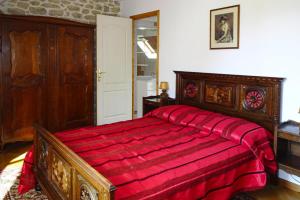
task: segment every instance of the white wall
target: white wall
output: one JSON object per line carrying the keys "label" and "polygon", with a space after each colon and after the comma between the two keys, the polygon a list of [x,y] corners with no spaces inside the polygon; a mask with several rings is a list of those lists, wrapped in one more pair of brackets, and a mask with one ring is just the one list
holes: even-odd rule
{"label": "white wall", "polygon": [[[175,96],[175,76],[172,70],[178,70],[219,73],[252,75],[285,77],[283,93],[282,120],[292,119],[300,121],[300,114],[297,113],[300,106],[300,53],[299,49],[300,43],[300,0],[121,0],[121,15],[127,17],[133,15],[155,10],[160,10],[160,81],[167,80],[170,84],[170,88],[169,92],[170,96]],[[212,9],[239,4],[241,6],[240,29],[240,48],[236,50],[209,50],[209,11]]]}

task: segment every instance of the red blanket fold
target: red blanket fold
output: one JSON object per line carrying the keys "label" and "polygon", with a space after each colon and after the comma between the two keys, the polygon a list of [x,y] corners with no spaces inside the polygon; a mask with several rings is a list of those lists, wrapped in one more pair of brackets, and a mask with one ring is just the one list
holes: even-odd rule
{"label": "red blanket fold", "polygon": [[21,172],[20,182],[19,183],[18,190],[19,194],[22,194],[34,188],[36,184],[36,181],[34,177],[34,173],[33,166],[34,160],[33,151],[33,147],[31,147],[29,151],[26,155],[24,161]]}
{"label": "red blanket fold", "polygon": [[[60,140],[98,171],[112,182],[117,188],[115,195],[115,199],[224,199],[228,199],[236,192],[255,189],[264,187],[266,183],[266,170],[273,172],[277,169],[272,150],[269,143],[270,135],[266,130],[255,124],[244,120],[202,110],[193,107],[176,105],[176,106],[163,107],[150,113],[144,118],[96,127],[91,127],[61,132],[55,134]],[[33,159],[32,153],[28,153],[24,164],[19,188],[19,192],[23,192],[34,186],[33,178],[30,173],[30,158]],[[26,184],[29,179],[31,184]]]}

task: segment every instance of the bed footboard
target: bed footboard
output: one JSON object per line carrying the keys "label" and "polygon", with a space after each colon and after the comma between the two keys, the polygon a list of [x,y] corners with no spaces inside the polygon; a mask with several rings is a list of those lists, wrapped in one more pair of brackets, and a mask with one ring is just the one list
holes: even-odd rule
{"label": "bed footboard", "polygon": [[88,199],[93,200],[99,200],[114,199],[114,192],[116,188],[112,184],[112,183],[94,169],[87,163],[71,150],[60,141],[50,132],[38,125],[35,124],[36,132],[34,140],[35,170],[36,177],[43,190],[50,199],[75,200],[84,200]]}

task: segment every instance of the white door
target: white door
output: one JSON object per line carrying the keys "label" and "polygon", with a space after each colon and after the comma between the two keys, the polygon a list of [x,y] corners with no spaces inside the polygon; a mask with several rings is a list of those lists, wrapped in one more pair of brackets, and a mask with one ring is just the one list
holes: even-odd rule
{"label": "white door", "polygon": [[131,19],[101,15],[97,15],[97,124],[99,125],[132,119],[132,23]]}

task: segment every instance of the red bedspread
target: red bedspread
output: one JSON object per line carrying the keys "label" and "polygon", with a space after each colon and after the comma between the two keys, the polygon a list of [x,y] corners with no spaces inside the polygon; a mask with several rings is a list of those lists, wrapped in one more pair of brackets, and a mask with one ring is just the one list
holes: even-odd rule
{"label": "red bedspread", "polygon": [[[75,130],[60,132],[55,134],[58,138],[114,184],[117,188],[115,195],[116,199],[214,199],[223,200],[228,199],[236,192],[257,189],[265,186],[267,179],[266,170],[274,173],[277,169],[270,143],[271,134],[256,124],[248,121],[198,109],[193,107],[177,105],[160,108],[148,114],[144,118],[96,127],[83,128]],[[25,182],[28,178],[28,163],[32,162],[33,157],[28,155],[24,168],[19,191],[22,192],[28,189]]]}

